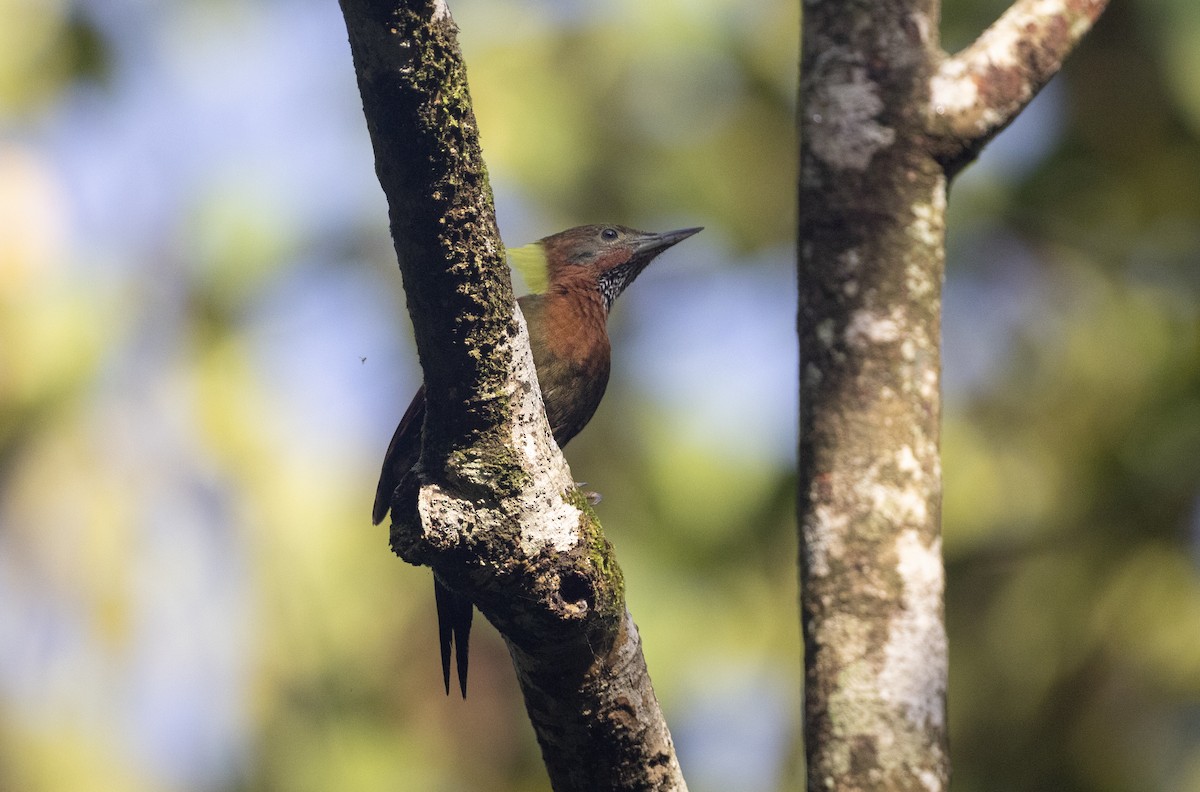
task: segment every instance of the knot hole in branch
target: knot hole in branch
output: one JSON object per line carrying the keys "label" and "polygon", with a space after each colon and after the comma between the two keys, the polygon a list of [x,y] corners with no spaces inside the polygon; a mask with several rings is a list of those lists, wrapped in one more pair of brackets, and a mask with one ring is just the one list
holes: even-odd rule
{"label": "knot hole in branch", "polygon": [[564,614],[571,616],[585,614],[594,606],[595,596],[595,588],[589,577],[577,571],[568,571],[559,578],[559,594]]}

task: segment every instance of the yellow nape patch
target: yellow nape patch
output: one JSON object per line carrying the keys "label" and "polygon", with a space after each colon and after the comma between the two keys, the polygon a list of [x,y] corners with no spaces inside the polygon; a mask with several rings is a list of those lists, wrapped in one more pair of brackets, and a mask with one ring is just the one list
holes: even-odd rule
{"label": "yellow nape patch", "polygon": [[505,249],[509,264],[521,277],[529,293],[544,293],[548,287],[548,269],[545,251],[540,243],[534,243],[524,246]]}

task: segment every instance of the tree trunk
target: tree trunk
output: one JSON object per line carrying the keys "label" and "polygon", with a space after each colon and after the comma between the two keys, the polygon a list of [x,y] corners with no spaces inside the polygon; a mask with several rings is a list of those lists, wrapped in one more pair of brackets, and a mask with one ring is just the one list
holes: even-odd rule
{"label": "tree trunk", "polygon": [[[392,548],[407,562],[431,566],[445,584],[471,599],[506,638],[554,790],[686,790],[672,742],[648,676],[638,634],[625,605],[622,576],[593,512],[579,493],[547,425],[524,324],[512,292],[453,21],[443,0],[341,0],[379,178],[388,201],[391,230],[406,290],[426,386],[427,410],[418,472],[393,500]],[[411,394],[397,394],[399,409]]]}
{"label": "tree trunk", "polygon": [[946,714],[947,644],[943,619],[943,572],[940,531],[941,475],[939,458],[941,289],[944,270],[944,221],[948,180],[1009,122],[1055,72],[1104,7],[1104,0],[1021,0],[964,52],[950,58],[939,48],[937,0],[880,0],[874,3],[805,3],[802,37],[798,249],[800,372],[800,462],[798,488],[802,621],[805,643],[805,730],[808,790],[944,790],[949,778]]}

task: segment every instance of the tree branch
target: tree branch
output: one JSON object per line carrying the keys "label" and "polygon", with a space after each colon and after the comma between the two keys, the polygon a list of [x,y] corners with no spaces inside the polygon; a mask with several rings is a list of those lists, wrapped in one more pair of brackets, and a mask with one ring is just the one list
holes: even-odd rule
{"label": "tree branch", "polygon": [[524,322],[514,300],[453,21],[443,0],[341,0],[380,182],[388,201],[391,232],[404,282],[426,386],[426,415],[420,464],[392,499],[391,546],[406,562],[428,565],[452,589],[471,598],[506,639],[555,790],[685,790],[672,742],[647,673],[636,629],[625,607],[623,578],[594,514],[577,491],[545,418]]}
{"label": "tree branch", "polygon": [[1109,0],[1018,0],[970,46],[954,56],[943,58],[932,78],[929,105],[930,127],[940,149],[937,154],[951,176],[976,157],[983,146],[1010,123],[1037,93],[1061,68],[1066,58],[1098,19]]}

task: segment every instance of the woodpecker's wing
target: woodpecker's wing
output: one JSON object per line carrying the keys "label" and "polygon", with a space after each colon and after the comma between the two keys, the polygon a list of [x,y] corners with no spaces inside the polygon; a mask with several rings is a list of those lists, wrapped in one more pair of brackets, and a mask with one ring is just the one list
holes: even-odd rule
{"label": "woodpecker's wing", "polygon": [[421,435],[425,414],[425,391],[422,385],[404,414],[395,432],[386,452],[381,471],[373,506],[372,517],[374,524],[379,524],[389,512],[393,492],[418,460],[421,444]]}

